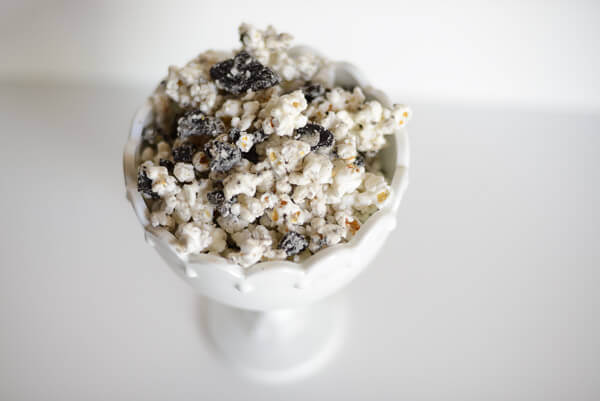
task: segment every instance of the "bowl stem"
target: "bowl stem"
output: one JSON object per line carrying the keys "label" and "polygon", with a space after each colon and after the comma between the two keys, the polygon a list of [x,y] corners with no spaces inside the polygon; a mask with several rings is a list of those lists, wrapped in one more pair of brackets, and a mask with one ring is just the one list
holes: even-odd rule
{"label": "bowl stem", "polygon": [[341,346],[346,318],[346,304],[342,296],[337,295],[307,307],[260,312],[243,310],[210,301],[207,312],[207,324],[209,335],[220,353],[231,363],[245,374],[262,381],[288,381],[308,376],[319,370]]}

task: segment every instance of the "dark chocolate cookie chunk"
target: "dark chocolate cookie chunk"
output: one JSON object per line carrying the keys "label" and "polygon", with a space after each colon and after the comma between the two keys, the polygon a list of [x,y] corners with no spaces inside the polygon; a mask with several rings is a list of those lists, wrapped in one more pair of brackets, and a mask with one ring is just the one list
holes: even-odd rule
{"label": "dark chocolate cookie chunk", "polygon": [[332,133],[328,130],[318,124],[312,123],[308,123],[303,127],[296,130],[296,134],[295,138],[299,140],[303,141],[307,143],[311,146],[311,150],[315,150],[323,148],[329,148],[333,145],[334,141],[334,137]]}
{"label": "dark chocolate cookie chunk", "polygon": [[260,130],[254,131],[252,133],[254,136],[254,143],[256,144],[264,142],[269,136],[270,135],[265,134],[263,130],[261,128]]}
{"label": "dark chocolate cookie chunk", "polygon": [[148,196],[153,199],[159,199],[159,195],[152,190],[152,179],[148,178],[144,170],[140,169],[138,173],[137,186],[138,191]]}
{"label": "dark chocolate cookie chunk", "polygon": [[163,167],[167,168],[169,174],[172,174],[173,172],[174,166],[174,162],[170,160],[166,159],[160,159],[159,161],[159,165]]}
{"label": "dark chocolate cookie chunk", "polygon": [[320,85],[321,84],[312,83],[308,85],[303,87],[302,90],[304,94],[305,98],[308,103],[312,102],[316,98],[325,94],[325,88]]}
{"label": "dark chocolate cookie chunk", "polygon": [[198,151],[196,145],[189,143],[185,143],[175,148],[174,148],[172,152],[174,161],[179,162],[192,163],[193,156]]}
{"label": "dark chocolate cookie chunk", "polygon": [[218,88],[235,95],[245,92],[249,89],[256,91],[266,89],[278,84],[280,81],[280,77],[274,71],[263,65],[251,56],[246,51],[242,51],[233,58],[223,61],[212,66],[210,70],[210,76],[215,82]]}
{"label": "dark chocolate cookie chunk", "polygon": [[237,202],[237,196],[232,197],[230,200],[226,200],[223,191],[219,190],[215,190],[207,194],[207,199],[211,204],[215,205],[215,209],[220,216],[227,217],[231,212],[231,206]]}
{"label": "dark chocolate cookie chunk", "polygon": [[231,128],[229,131],[228,136],[231,141],[231,142],[235,143],[240,137],[241,135],[241,131],[237,128]]}
{"label": "dark chocolate cookie chunk", "polygon": [[235,197],[230,200],[226,200],[217,205],[216,206],[216,211],[223,217],[228,217],[231,213],[231,207],[235,202],[236,204],[237,198]]}
{"label": "dark chocolate cookie chunk", "polygon": [[214,140],[206,144],[205,151],[211,159],[209,164],[211,171],[224,172],[228,171],[236,165],[241,159],[241,151],[233,144],[219,140]]}
{"label": "dark chocolate cookie chunk", "polygon": [[308,247],[308,242],[305,236],[292,231],[286,233],[278,244],[278,248],[284,250],[288,256],[296,255]]}
{"label": "dark chocolate cookie chunk", "polygon": [[364,166],[365,164],[365,157],[363,153],[359,152],[358,153],[353,162],[354,165],[358,167]]}
{"label": "dark chocolate cookie chunk", "polygon": [[214,190],[216,191],[208,192],[207,197],[208,201],[212,204],[217,205],[225,201],[225,197],[223,191],[221,190]]}
{"label": "dark chocolate cookie chunk", "polygon": [[190,136],[205,135],[215,137],[221,134],[225,129],[224,123],[219,118],[205,115],[200,111],[190,111],[178,119],[177,134],[180,138],[186,138]]}

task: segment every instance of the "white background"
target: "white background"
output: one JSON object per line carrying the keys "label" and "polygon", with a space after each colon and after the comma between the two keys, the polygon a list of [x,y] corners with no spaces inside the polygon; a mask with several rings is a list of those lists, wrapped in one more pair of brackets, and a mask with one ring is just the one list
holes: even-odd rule
{"label": "white background", "polygon": [[377,85],[399,94],[408,101],[446,101],[512,103],[538,108],[600,110],[600,1],[500,1],[496,2],[459,0],[397,1],[256,1],[114,0],[99,2],[68,0],[58,1],[2,0],[0,7],[0,78],[26,80],[94,81],[152,85],[165,74],[167,63],[181,64],[205,48],[229,48],[237,43],[237,26],[242,20],[264,26],[270,23],[295,35],[298,42],[314,45],[335,59],[345,59],[362,67]]}
{"label": "white background", "polygon": [[[0,401],[158,400],[320,400],[597,401],[600,397],[600,135],[600,2],[367,2],[255,2],[112,1],[104,2],[4,0],[0,5]],[[263,25],[273,22],[326,53],[358,64],[375,84],[385,89],[393,100],[411,104],[415,115],[408,128],[411,138],[411,182],[399,212],[399,225],[374,263],[342,293],[350,308],[350,324],[342,350],[319,374],[300,382],[269,386],[240,377],[216,355],[203,330],[205,302],[172,273],[144,241],[142,231],[124,195],[121,156],[132,115],[165,72],[168,63],[180,64],[207,47],[231,47],[237,42],[236,25],[243,20]]]}

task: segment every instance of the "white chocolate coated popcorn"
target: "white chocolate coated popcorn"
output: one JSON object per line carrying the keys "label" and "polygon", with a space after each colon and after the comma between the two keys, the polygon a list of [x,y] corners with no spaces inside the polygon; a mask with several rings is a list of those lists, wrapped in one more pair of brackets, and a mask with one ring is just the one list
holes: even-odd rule
{"label": "white chocolate coated popcorn", "polygon": [[235,242],[239,247],[240,251],[235,253],[231,253],[229,256],[233,261],[243,266],[249,266],[261,260],[261,259],[266,252],[272,248],[273,238],[269,232],[265,227],[259,225],[259,226],[250,227],[248,228],[233,234],[232,237]]}
{"label": "white chocolate coated popcorn", "polygon": [[145,161],[141,167],[143,171],[145,171],[146,176],[152,181],[152,191],[162,197],[167,197],[176,194],[180,191],[180,187],[177,185],[177,181],[174,177],[169,175],[167,168],[160,166],[155,166],[151,161]]}
{"label": "white chocolate coated popcorn", "polygon": [[193,164],[183,163],[180,162],[174,165],[174,175],[178,181],[184,183],[193,181],[195,177],[194,168]]}
{"label": "white chocolate coated popcorn", "polygon": [[[386,205],[392,191],[379,169],[378,153],[386,144],[386,136],[402,131],[413,115],[405,105],[386,107],[376,100],[367,99],[361,88],[346,89],[333,86],[331,80],[333,63],[319,56],[291,51],[291,35],[276,32],[271,26],[263,31],[242,23],[239,29],[242,48],[230,53],[204,52],[182,67],[170,67],[168,76],[151,97],[154,118],[140,153],[138,187],[149,207],[150,223],[174,234],[177,250],[183,255],[218,254],[244,267],[263,261],[276,260],[301,261],[322,249],[350,240],[372,214]],[[177,131],[178,120],[186,112],[200,113],[202,123],[214,125],[187,128],[188,136]],[[222,74],[216,66],[236,63],[234,56],[243,50],[251,56],[254,70],[247,70],[242,63]],[[276,73],[278,78],[268,82],[269,88],[253,82],[253,71],[259,71],[267,75]],[[236,79],[248,79],[249,83],[230,81]],[[238,77],[236,67],[246,72]]]}
{"label": "white chocolate coated popcorn", "polygon": [[177,238],[179,238],[178,248],[181,253],[185,255],[192,253],[199,253],[206,250],[217,253],[222,252],[226,246],[226,235],[223,230],[213,225],[202,223],[184,223],[186,224],[181,224],[177,230]]}
{"label": "white chocolate coated popcorn", "polygon": [[284,80],[288,81],[292,81],[297,79],[310,80],[316,76],[321,69],[327,68],[327,61],[312,54],[295,54],[289,51],[290,45],[293,37],[286,33],[277,33],[273,27],[269,26],[264,31],[247,24],[242,24],[239,29],[239,33],[242,41],[243,48],[259,60],[261,63],[270,67],[281,75]]}
{"label": "white chocolate coated popcorn", "polygon": [[224,192],[226,199],[230,199],[235,196],[241,194],[249,196],[254,196],[256,192],[256,187],[259,181],[259,177],[254,174],[250,173],[234,173],[223,180]]}
{"label": "white chocolate coated popcorn", "polygon": [[209,70],[211,65],[225,58],[225,55],[211,51],[207,51],[188,63],[183,67],[170,66],[168,76],[165,84],[166,88],[165,92],[168,96],[183,107],[191,106],[207,113],[211,112],[217,104],[219,95],[215,84],[210,81]]}
{"label": "white chocolate coated popcorn", "polygon": [[300,89],[289,94],[278,97],[273,97],[261,112],[260,116],[264,119],[262,126],[264,133],[269,134],[275,133],[280,136],[291,136],[295,129],[303,127],[308,121],[307,117],[302,113],[307,107],[307,103],[304,94]]}
{"label": "white chocolate coated popcorn", "polygon": [[345,194],[355,191],[360,185],[364,177],[364,168],[355,166],[355,165],[346,163],[344,160],[336,160],[334,163],[334,167],[332,172],[333,182],[329,190],[329,194],[334,198],[338,198]]}
{"label": "white chocolate coated popcorn", "polygon": [[310,151],[310,146],[304,142],[298,140],[286,139],[281,140],[268,141],[266,149],[267,160],[270,162],[272,170],[276,176],[284,176],[288,173],[295,170],[299,163]]}

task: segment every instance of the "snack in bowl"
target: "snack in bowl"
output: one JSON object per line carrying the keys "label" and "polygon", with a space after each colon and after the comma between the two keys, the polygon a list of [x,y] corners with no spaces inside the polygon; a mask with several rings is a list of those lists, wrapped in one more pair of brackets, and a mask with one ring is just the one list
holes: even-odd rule
{"label": "snack in bowl", "polygon": [[230,53],[206,51],[182,67],[170,67],[168,76],[150,96],[154,118],[144,129],[138,169],[137,185],[148,207],[152,226],[170,231],[176,238],[178,251],[182,256],[203,253],[217,254],[246,268],[261,261],[278,260],[301,261],[324,248],[349,241],[373,213],[385,206],[392,191],[381,171],[379,152],[386,144],[386,136],[396,134],[405,127],[411,116],[410,109],[402,105],[384,106],[376,100],[367,100],[361,87],[345,88],[333,85],[331,70],[334,64],[320,55],[292,51],[291,36],[268,28],[263,31],[242,23],[239,29],[242,48]]}

